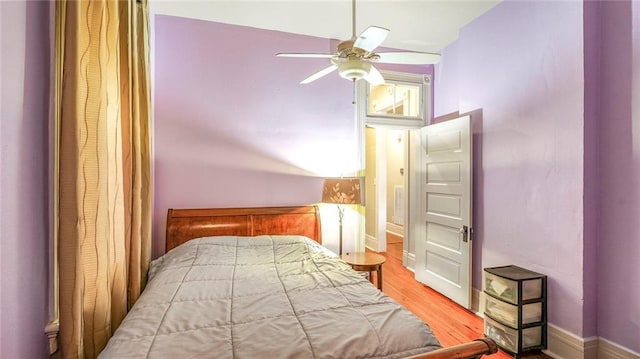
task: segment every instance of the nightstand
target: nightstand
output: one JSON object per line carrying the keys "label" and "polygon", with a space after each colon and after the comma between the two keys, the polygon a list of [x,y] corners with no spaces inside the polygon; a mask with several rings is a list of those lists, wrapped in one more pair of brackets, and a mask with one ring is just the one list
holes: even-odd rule
{"label": "nightstand", "polygon": [[[355,253],[343,254],[339,257],[357,271],[372,272],[377,272],[377,283],[378,289],[382,290],[382,265],[386,260],[386,258],[380,255],[374,253],[366,252],[359,253]],[[373,283],[372,277],[370,275],[370,279]]]}

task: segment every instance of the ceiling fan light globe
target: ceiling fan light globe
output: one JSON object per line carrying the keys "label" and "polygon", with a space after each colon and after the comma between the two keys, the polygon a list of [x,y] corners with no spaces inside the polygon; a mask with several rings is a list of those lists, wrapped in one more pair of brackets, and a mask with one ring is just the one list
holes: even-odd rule
{"label": "ceiling fan light globe", "polygon": [[338,68],[340,76],[346,79],[353,80],[358,80],[367,77],[371,68],[371,63],[364,61],[347,61],[343,63],[339,64]]}

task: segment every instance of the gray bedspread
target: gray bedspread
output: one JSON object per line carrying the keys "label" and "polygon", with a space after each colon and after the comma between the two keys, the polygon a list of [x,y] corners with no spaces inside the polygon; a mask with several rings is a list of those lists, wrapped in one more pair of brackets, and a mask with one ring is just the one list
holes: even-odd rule
{"label": "gray bedspread", "polygon": [[176,248],[151,263],[148,285],[99,358],[387,358],[400,358],[436,349],[440,346],[428,327],[419,319],[387,296],[330,252],[308,238],[296,236],[259,236],[255,237],[211,237],[195,239]]}

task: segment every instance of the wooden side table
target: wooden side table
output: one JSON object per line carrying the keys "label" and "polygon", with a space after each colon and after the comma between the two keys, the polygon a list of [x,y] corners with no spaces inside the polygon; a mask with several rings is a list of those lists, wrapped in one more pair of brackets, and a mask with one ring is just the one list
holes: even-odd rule
{"label": "wooden side table", "polygon": [[[363,252],[359,253],[355,253],[343,254],[339,257],[352,267],[356,271],[377,272],[377,283],[378,289],[382,290],[382,265],[386,260],[386,258],[380,255],[374,253],[368,252]],[[373,283],[373,279],[370,275],[370,279]]]}

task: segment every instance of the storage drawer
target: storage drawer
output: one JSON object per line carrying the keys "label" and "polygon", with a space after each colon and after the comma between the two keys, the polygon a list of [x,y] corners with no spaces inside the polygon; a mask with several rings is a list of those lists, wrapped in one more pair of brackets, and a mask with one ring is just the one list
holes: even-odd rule
{"label": "storage drawer", "polygon": [[[486,336],[492,339],[500,346],[505,349],[514,353],[518,353],[518,331],[495,321],[490,318],[485,316],[485,326],[484,331]],[[542,345],[542,325],[538,326],[522,329],[522,349],[525,350],[525,349]]]}
{"label": "storage drawer", "polygon": [[[503,324],[516,328],[518,327],[518,306],[501,301],[489,295],[485,295],[485,313],[489,315],[492,318]],[[542,302],[539,302],[522,305],[522,324],[528,324],[542,321]]]}
{"label": "storage drawer", "polygon": [[[518,304],[518,282],[514,280],[510,280],[487,272],[485,274],[485,291],[497,297],[514,304]],[[526,280],[522,281],[522,300],[533,300],[542,298],[542,279],[538,278],[536,279]]]}

